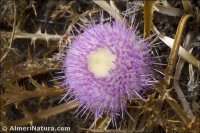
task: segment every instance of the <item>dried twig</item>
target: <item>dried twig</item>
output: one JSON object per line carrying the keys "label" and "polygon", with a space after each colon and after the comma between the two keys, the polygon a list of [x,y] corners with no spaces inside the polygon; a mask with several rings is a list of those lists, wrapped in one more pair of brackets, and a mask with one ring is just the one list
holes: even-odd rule
{"label": "dried twig", "polygon": [[123,18],[121,16],[118,12],[119,11],[117,11],[110,6],[106,1],[102,0],[98,1],[100,0],[93,0],[93,2],[100,6],[102,8],[106,11],[117,20],[120,21],[122,21]]}
{"label": "dried twig", "polygon": [[186,23],[189,18],[193,18],[194,16],[191,14],[187,14],[189,15],[183,15],[180,21],[176,32],[174,44],[171,51],[169,58],[169,61],[166,69],[165,78],[164,78],[166,83],[168,84],[166,85],[170,85],[170,80],[171,82],[172,75],[174,71],[176,61],[179,49],[181,42],[181,35],[182,37],[184,27]]}
{"label": "dried twig", "polygon": [[11,121],[10,125],[9,126],[13,125],[18,126],[22,126],[30,124],[33,124],[33,122],[42,121],[40,120],[46,119],[51,116],[64,112],[71,110],[77,107],[77,105],[76,101],[73,101],[59,105],[55,107],[50,108],[46,110],[38,112],[34,114],[28,114],[25,118],[17,120]]}
{"label": "dried twig", "polygon": [[147,0],[144,0],[144,38],[148,38],[150,36],[151,28],[153,17],[153,8],[155,0],[149,0],[151,1]]}
{"label": "dried twig", "polygon": [[15,33],[16,27],[16,16],[17,12],[16,9],[16,5],[14,4],[13,3],[14,7],[14,17],[13,28],[10,38],[10,40],[9,44],[8,49],[5,54],[1,57],[0,62],[0,63],[3,62],[3,61],[6,57],[10,51],[13,41]]}
{"label": "dried twig", "polygon": [[[180,57],[187,61],[188,63],[192,64],[200,70],[200,61],[198,59],[188,52],[181,46],[180,47],[178,53]],[[174,44],[174,39],[171,38],[167,36],[162,35],[153,24],[152,28],[155,34],[156,33],[160,39],[161,40],[169,47],[172,48]]]}

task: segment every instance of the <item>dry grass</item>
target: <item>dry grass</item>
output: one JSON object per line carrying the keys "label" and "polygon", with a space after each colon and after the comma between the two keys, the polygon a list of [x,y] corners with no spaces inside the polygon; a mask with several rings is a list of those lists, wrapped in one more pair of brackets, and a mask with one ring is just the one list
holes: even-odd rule
{"label": "dry grass", "polygon": [[[145,99],[126,99],[130,102],[127,106],[130,116],[126,116],[126,120],[118,120],[119,129],[114,129],[110,123],[110,117],[106,116],[97,120],[96,130],[90,120],[92,113],[88,119],[90,125],[84,124],[80,118],[81,123],[70,125],[74,132],[84,132],[88,131],[95,132],[117,132],[121,133],[126,132],[200,132],[200,79],[200,31],[200,15],[198,11],[200,10],[200,3],[187,1],[172,2],[164,0],[160,2],[157,0],[149,2],[145,0],[145,2],[128,0],[124,1],[108,1],[104,0],[98,1],[95,0],[91,1],[84,0],[48,1],[32,0],[28,1],[2,0],[0,9],[1,17],[1,25],[0,30],[1,36],[0,51],[0,86],[1,126],[9,126],[13,125],[22,126],[33,125],[40,121],[44,121],[60,113],[67,112],[68,116],[73,120],[72,109],[77,107],[76,102],[72,101],[67,103],[59,101],[66,92],[66,88],[62,88],[57,81],[51,81],[56,74],[55,68],[60,68],[61,64],[53,55],[56,53],[62,54],[65,46],[69,45],[73,40],[75,34],[80,34],[83,30],[76,24],[79,23],[85,26],[92,20],[99,21],[99,15],[102,10],[107,13],[108,20],[110,15],[115,19],[120,21],[125,17],[128,26],[132,25],[132,18],[136,18],[135,22],[138,26],[138,29],[145,38],[149,38],[150,34],[155,34],[154,43],[161,42],[152,49],[152,54],[155,58],[160,57],[157,62],[168,65],[164,66],[155,66],[157,78],[160,81],[154,85],[154,91],[146,92]],[[138,10],[134,10],[132,6],[139,6]],[[36,103],[36,107],[30,107],[32,103]],[[65,123],[70,120],[66,119]],[[158,71],[163,74],[159,74]]]}

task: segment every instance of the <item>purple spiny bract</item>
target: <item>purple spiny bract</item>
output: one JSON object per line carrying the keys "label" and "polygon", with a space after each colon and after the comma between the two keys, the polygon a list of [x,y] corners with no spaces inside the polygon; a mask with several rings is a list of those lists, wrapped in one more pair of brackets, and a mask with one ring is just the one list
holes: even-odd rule
{"label": "purple spiny bract", "polygon": [[126,98],[131,98],[140,97],[140,91],[145,89],[147,86],[151,85],[153,79],[153,73],[150,67],[153,61],[150,60],[150,58],[148,46],[143,39],[136,35],[135,30],[126,27],[125,22],[120,23],[116,21],[112,23],[102,23],[93,25],[85,28],[84,32],[76,37],[72,44],[70,45],[66,51],[66,55],[62,56],[63,70],[66,77],[64,81],[63,80],[63,85],[69,87],[68,93],[71,97],[75,97],[80,107],[91,112],[95,114],[95,119],[105,114],[111,115],[113,119],[118,115],[123,116],[123,113],[126,112]]}

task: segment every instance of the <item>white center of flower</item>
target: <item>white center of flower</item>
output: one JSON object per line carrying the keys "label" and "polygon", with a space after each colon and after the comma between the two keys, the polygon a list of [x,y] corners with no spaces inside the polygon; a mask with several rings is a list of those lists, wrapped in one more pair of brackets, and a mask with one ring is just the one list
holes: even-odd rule
{"label": "white center of flower", "polygon": [[106,48],[100,48],[96,50],[91,52],[90,53],[88,56],[88,61],[87,59],[88,67],[89,71],[93,73],[96,77],[105,77],[109,75],[109,70],[113,69],[115,68],[115,64],[114,62],[116,59],[115,55],[110,52],[112,51],[110,51]]}

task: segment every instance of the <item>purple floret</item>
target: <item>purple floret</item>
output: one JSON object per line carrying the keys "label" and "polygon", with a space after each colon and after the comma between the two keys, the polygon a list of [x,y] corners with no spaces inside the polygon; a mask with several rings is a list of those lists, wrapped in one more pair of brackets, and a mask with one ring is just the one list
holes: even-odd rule
{"label": "purple floret", "polygon": [[[144,40],[138,36],[136,34],[134,29],[128,28],[126,27],[125,23],[114,22],[112,23],[102,23],[87,27],[86,28],[83,33],[75,37],[75,39],[66,51],[66,54],[62,60],[64,73],[67,78],[63,81],[63,85],[69,87],[68,94],[76,99],[80,107],[85,108],[82,110],[87,110],[95,114],[95,119],[103,115],[104,114],[108,114],[114,117],[117,115],[123,115],[124,112],[126,112],[126,98],[133,98],[140,97],[140,91],[144,90],[148,86],[152,84],[153,77],[153,73],[151,69],[151,65],[153,61],[151,60],[148,47]],[[100,48],[104,48],[110,51],[114,56],[115,54],[116,60],[112,63],[114,63],[116,68],[109,70],[109,75],[104,77],[99,77],[95,76],[92,72],[88,70],[88,54]]]}

